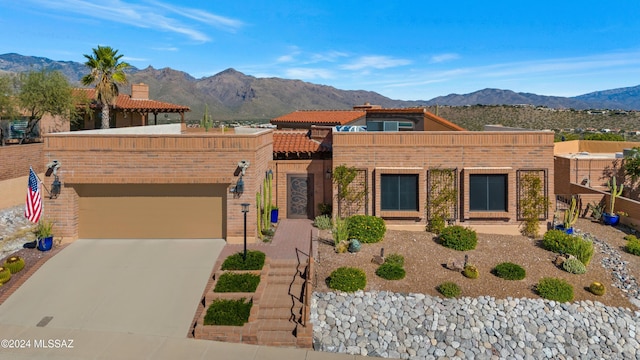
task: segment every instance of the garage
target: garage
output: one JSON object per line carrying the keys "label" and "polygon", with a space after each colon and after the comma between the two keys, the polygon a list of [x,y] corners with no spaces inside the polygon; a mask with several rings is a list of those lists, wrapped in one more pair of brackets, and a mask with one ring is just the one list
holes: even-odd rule
{"label": "garage", "polygon": [[73,186],[79,197],[79,238],[92,239],[110,238],[119,239],[129,238],[146,239],[171,239],[226,238],[226,185],[220,184],[82,184]]}

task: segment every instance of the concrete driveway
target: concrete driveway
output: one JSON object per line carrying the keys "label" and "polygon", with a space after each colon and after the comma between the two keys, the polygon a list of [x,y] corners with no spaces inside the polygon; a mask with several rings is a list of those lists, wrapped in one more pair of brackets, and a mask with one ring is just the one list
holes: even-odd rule
{"label": "concrete driveway", "polygon": [[35,326],[46,317],[52,317],[45,327],[50,328],[104,331],[183,338],[187,335],[197,306],[219,254],[225,244],[224,240],[200,239],[153,240],[123,239],[109,239],[89,240],[83,239],[74,242],[48,261],[12,295],[0,307],[0,325]]}

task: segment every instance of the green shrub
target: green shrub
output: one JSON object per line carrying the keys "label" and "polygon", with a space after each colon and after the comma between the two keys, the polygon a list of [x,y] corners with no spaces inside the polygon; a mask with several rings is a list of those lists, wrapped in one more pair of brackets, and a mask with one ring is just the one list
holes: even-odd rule
{"label": "green shrub", "polygon": [[321,230],[328,230],[333,228],[333,222],[330,216],[331,215],[319,215],[321,216],[317,216],[314,220],[314,226]]}
{"label": "green shrub", "polygon": [[349,237],[360,240],[361,243],[365,244],[369,244],[378,242],[384,238],[384,234],[388,231],[383,219],[378,217],[369,215],[354,215],[349,218]]}
{"label": "green shrub", "polygon": [[540,296],[546,299],[561,302],[567,302],[572,301],[574,297],[572,285],[564,280],[555,278],[542,278],[536,286],[536,290]]}
{"label": "green shrub", "polygon": [[351,242],[345,241],[340,241],[335,247],[335,252],[338,253],[346,253],[348,250],[350,243]]}
{"label": "green shrub", "polygon": [[562,265],[563,269],[568,272],[574,274],[582,274],[586,273],[586,268],[585,266],[581,261],[576,258],[570,258],[566,260],[562,263]]}
{"label": "green shrub", "polygon": [[457,225],[445,227],[439,236],[442,245],[446,247],[461,251],[474,250],[477,245],[477,236],[475,231],[469,228]]}
{"label": "green shrub", "polygon": [[383,239],[386,232],[386,226],[384,220],[378,217],[366,215],[354,215],[349,218],[348,226],[349,232],[349,238],[355,238],[359,240],[363,243],[375,243],[380,241]]}
{"label": "green shrub", "polygon": [[0,285],[2,285],[10,280],[11,276],[11,273],[9,269],[5,267],[0,267]]}
{"label": "green shrub", "polygon": [[498,264],[493,270],[493,273],[497,276],[503,279],[510,280],[523,280],[526,276],[526,270],[519,265],[513,263],[507,262]]}
{"label": "green shrub", "polygon": [[222,274],[219,278],[213,291],[216,292],[255,292],[257,287],[260,282],[260,276],[255,274],[247,273],[227,273]]}
{"label": "green shrub", "polygon": [[346,267],[340,267],[331,273],[328,284],[329,288],[346,292],[351,292],[365,288],[366,284],[366,275],[364,271],[358,268]]}
{"label": "green shrub", "polygon": [[380,277],[387,280],[398,280],[403,279],[406,275],[406,273],[402,266],[392,263],[386,262],[379,266],[375,273]]}
{"label": "green shrub", "polygon": [[631,234],[628,234],[624,236],[624,240],[630,241],[631,240],[637,240],[637,237],[636,236]]}
{"label": "green shrub", "polygon": [[237,300],[228,300],[220,299],[214,300],[207,310],[204,320],[204,325],[220,325],[241,326],[248,321],[252,305],[252,301],[246,302],[244,298]]}
{"label": "green shrub", "polygon": [[6,268],[8,268],[12,275],[20,271],[24,268],[25,264],[24,259],[18,256],[12,256],[6,260],[3,266]]}
{"label": "green shrub", "polygon": [[599,282],[594,282],[590,284],[589,291],[595,295],[600,296],[604,295],[606,291],[605,285]]}
{"label": "green shrub", "polygon": [[471,279],[475,279],[479,277],[479,271],[477,267],[473,265],[467,265],[464,267],[463,274],[464,276]]}
{"label": "green shrub", "polygon": [[446,223],[444,218],[440,216],[435,216],[428,220],[426,230],[429,232],[436,234],[440,234],[445,227],[446,227]]}
{"label": "green shrub", "polygon": [[248,250],[246,257],[246,261],[243,261],[243,253],[241,252],[232,255],[226,258],[222,265],[221,270],[261,270],[264,264],[265,260],[265,253],[258,251],[254,251]]}
{"label": "green shrub", "polygon": [[593,243],[590,241],[574,235],[567,234],[563,231],[559,230],[549,230],[544,235],[542,244],[545,249],[560,254],[572,254],[586,266],[588,265],[594,253]]}
{"label": "green shrub", "polygon": [[384,261],[386,263],[397,265],[401,267],[405,266],[404,265],[404,260],[405,262],[404,256],[396,253],[394,253],[387,256]]}
{"label": "green shrub", "polygon": [[328,203],[321,203],[319,204],[318,205],[318,210],[321,216],[322,215],[326,215],[330,218],[331,218],[332,212],[332,204]]}
{"label": "green shrub", "polygon": [[628,253],[638,256],[640,256],[640,240],[638,239],[633,239],[629,240],[625,248]]}
{"label": "green shrub", "polygon": [[437,287],[438,292],[440,292],[444,297],[449,298],[454,298],[460,296],[461,292],[460,288],[456,283],[452,282],[444,282]]}

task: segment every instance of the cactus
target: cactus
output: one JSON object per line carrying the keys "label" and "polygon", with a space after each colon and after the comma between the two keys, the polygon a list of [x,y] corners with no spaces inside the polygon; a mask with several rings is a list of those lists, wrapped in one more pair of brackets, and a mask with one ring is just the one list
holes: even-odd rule
{"label": "cactus", "polygon": [[203,117],[201,121],[201,126],[204,127],[205,131],[208,131],[212,127],[213,123],[211,117],[208,112],[208,106],[209,105],[205,104],[205,111]]}
{"label": "cactus", "polygon": [[8,268],[12,275],[22,270],[25,266],[25,260],[18,256],[12,256],[6,260],[3,267]]}
{"label": "cactus", "polygon": [[262,228],[261,205],[261,193],[257,191],[256,196],[256,204],[257,224],[257,232],[259,237],[263,236],[262,235]]}
{"label": "cactus", "polygon": [[616,178],[614,177],[606,184],[609,189],[611,193],[610,198],[610,213],[608,213],[612,215],[616,213],[614,213],[615,202],[615,198],[621,195],[623,190],[624,185],[622,184],[621,183],[619,188],[617,187]]}
{"label": "cactus", "polygon": [[9,281],[11,277],[11,273],[9,269],[9,268],[4,267],[0,267],[0,285],[2,285],[8,281]]}
{"label": "cactus", "polygon": [[568,229],[572,227],[576,222],[578,218],[580,209],[578,208],[576,198],[572,196],[571,204],[569,208],[565,210],[563,224],[565,229]]}

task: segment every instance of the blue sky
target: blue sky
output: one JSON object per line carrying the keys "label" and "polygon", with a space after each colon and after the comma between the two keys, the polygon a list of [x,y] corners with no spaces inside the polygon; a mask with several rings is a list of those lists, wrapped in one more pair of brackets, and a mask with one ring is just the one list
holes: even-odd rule
{"label": "blue sky", "polygon": [[543,95],[574,96],[594,91],[640,85],[640,0],[592,1],[439,1],[333,1],[283,1],[101,0],[0,0],[0,52],[82,62],[96,45],[107,45],[119,50],[128,62],[137,67],[171,68],[184,71],[197,78],[213,75],[230,67],[252,76],[297,79],[347,90],[371,90],[394,99],[425,100],[452,93],[463,94],[486,88],[497,88]]}

